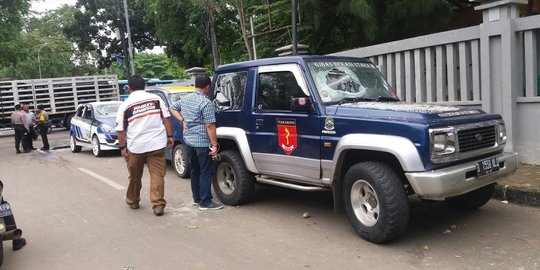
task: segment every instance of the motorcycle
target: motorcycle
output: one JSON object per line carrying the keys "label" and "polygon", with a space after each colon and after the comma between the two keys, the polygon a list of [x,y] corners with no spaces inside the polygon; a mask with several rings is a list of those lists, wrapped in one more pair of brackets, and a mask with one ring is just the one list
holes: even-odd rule
{"label": "motorcycle", "polygon": [[18,250],[22,248],[26,244],[26,240],[22,236],[22,230],[17,228],[13,215],[10,204],[4,200],[3,195],[3,184],[0,180],[0,235],[1,239],[0,244],[0,267],[2,266],[3,260],[3,241],[13,240],[13,249]]}

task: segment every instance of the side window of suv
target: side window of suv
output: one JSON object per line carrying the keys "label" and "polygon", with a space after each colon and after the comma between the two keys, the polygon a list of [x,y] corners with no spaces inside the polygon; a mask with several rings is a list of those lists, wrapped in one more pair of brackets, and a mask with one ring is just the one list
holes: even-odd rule
{"label": "side window of suv", "polygon": [[282,71],[278,72],[267,72],[259,74],[259,85],[257,93],[257,110],[268,110],[291,111],[291,97],[306,97],[299,85],[297,83],[293,73],[289,71]]}
{"label": "side window of suv", "polygon": [[220,109],[242,109],[245,93],[247,77],[247,71],[241,71],[239,72],[234,72],[222,74],[217,77],[214,90],[215,96],[215,101],[217,105]]}

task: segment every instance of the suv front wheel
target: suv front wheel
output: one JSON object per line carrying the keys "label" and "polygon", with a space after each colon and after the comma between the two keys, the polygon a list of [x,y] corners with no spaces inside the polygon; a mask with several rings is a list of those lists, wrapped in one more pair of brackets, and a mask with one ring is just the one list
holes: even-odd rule
{"label": "suv front wheel", "polygon": [[345,209],[350,222],[355,231],[363,238],[374,243],[382,243],[390,241],[396,238],[405,231],[408,224],[409,216],[409,207],[407,195],[400,179],[396,173],[384,163],[376,162],[363,162],[354,165],[348,170],[343,181],[343,200]]}
{"label": "suv front wheel", "polygon": [[215,174],[213,178],[213,187],[216,194],[220,201],[229,205],[238,205],[243,203],[250,199],[254,192],[255,188],[255,182],[254,175],[249,171],[247,169],[239,152],[231,150],[221,152],[220,155],[221,159],[217,163]]}

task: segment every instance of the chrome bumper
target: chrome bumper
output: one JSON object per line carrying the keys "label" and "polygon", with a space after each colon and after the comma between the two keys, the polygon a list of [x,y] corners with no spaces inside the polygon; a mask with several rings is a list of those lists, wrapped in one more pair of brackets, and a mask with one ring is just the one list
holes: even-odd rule
{"label": "chrome bumper", "polygon": [[480,160],[470,162],[451,167],[425,172],[405,173],[406,176],[414,191],[420,198],[434,200],[441,200],[466,193],[495,182],[500,179],[510,176],[516,171],[518,164],[518,157],[517,153],[512,153],[508,152],[493,156],[491,157],[497,157],[500,165],[499,171],[480,178],[476,177],[476,162]]}

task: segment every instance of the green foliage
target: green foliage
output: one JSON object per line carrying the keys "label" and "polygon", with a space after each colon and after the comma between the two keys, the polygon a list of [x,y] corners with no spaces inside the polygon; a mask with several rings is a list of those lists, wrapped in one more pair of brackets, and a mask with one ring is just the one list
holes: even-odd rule
{"label": "green foliage", "polygon": [[94,63],[95,61],[91,55],[87,53],[79,51],[67,38],[62,31],[62,26],[67,24],[74,20],[73,14],[77,11],[74,7],[64,6],[60,8],[44,14],[40,14],[40,17],[28,17],[23,31],[18,38],[8,43],[7,50],[13,57],[17,59],[17,63],[11,63],[0,70],[0,77],[9,77],[15,79],[31,79],[40,77],[39,70],[41,67],[41,74],[43,78],[56,77],[64,77],[96,74],[98,71]]}
{"label": "green foliage", "polygon": [[[171,79],[185,79],[189,78],[189,77],[185,70],[178,65],[178,61],[174,59],[169,58],[164,54],[138,53],[134,60],[135,67],[137,74],[146,78]],[[116,62],[111,65],[113,73],[116,73],[119,78],[126,79],[121,68],[117,64]]]}
{"label": "green foliage", "polygon": [[[122,54],[127,57],[127,51],[123,51],[121,42],[115,38],[114,31],[116,28],[121,29],[126,29],[125,24],[125,20],[123,16],[119,19],[116,11],[120,11],[122,15],[124,10],[123,2],[118,0],[78,0],[76,6],[78,8],[74,15],[75,20],[64,27],[64,31],[71,40],[77,43],[78,47],[83,51],[94,52],[99,55],[98,64],[100,68],[104,68],[109,67],[114,60],[116,54]],[[132,42],[134,49],[141,50],[152,48],[155,44],[154,35],[154,27],[153,22],[146,22],[142,20],[147,13],[144,0],[129,1],[128,11]],[[127,47],[127,34],[124,38]]]}
{"label": "green foliage", "polygon": [[10,53],[14,45],[10,42],[18,38],[23,24],[24,15],[27,13],[30,6],[30,0],[0,0],[0,67],[15,63],[17,60],[16,55]]}

